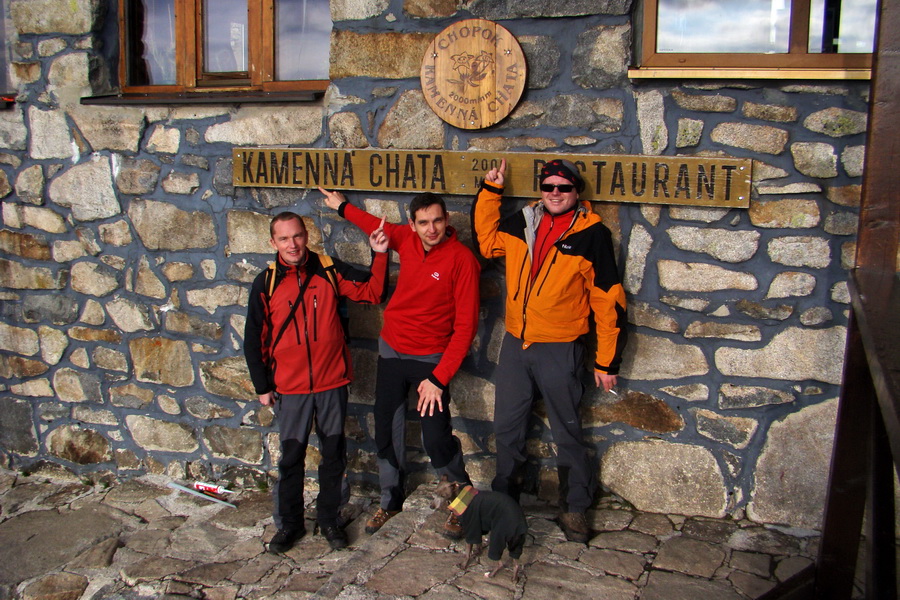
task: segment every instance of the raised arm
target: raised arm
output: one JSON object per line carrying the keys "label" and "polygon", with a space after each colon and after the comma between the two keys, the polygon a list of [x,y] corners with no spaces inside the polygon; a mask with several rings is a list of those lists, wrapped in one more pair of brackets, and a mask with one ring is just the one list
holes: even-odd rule
{"label": "raised arm", "polygon": [[479,251],[485,258],[492,258],[505,256],[505,247],[503,239],[498,233],[500,218],[500,208],[507,165],[505,159],[501,159],[500,166],[489,170],[485,175],[484,180],[473,204],[472,211],[475,237]]}
{"label": "raised arm", "polygon": [[342,193],[335,191],[329,191],[319,187],[319,191],[324,195],[324,202],[330,208],[337,210],[339,215],[357,226],[368,235],[381,228],[389,239],[389,248],[396,249],[405,235],[410,233],[408,227],[385,222],[384,218],[374,216],[348,202]]}

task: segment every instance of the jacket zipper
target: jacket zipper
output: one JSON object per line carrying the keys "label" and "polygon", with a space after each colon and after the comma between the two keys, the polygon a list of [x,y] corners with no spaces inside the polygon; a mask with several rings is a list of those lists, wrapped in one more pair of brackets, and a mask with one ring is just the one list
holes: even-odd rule
{"label": "jacket zipper", "polygon": [[[293,320],[293,326],[295,330],[295,335],[298,345],[302,344],[299,325],[295,317]],[[297,277],[297,281],[298,291],[303,289],[302,283],[299,270],[296,272]],[[289,299],[288,304],[293,311],[294,305]],[[298,301],[302,302],[302,298],[298,296]]]}
{"label": "jacket zipper", "polygon": [[[543,279],[537,291],[538,296],[549,275],[550,270],[556,261],[559,251],[554,245],[562,240],[569,231],[573,228],[578,216],[578,207],[575,214],[569,225],[553,245],[555,250],[553,258],[547,268]],[[527,305],[530,298],[532,287],[528,286],[522,305],[522,322],[521,339],[525,341],[526,317]],[[532,281],[529,273],[528,282]],[[517,299],[518,293],[513,297]],[[522,274],[520,270],[520,282]],[[524,270],[524,260],[522,267]]]}
{"label": "jacket zipper", "polygon": [[318,296],[314,295],[313,300],[313,341],[318,341],[317,336],[317,325],[318,321],[317,314],[317,297]]}
{"label": "jacket zipper", "polygon": [[543,286],[548,278],[550,270],[556,262],[559,252],[554,246],[554,252],[553,257],[545,272],[544,277],[539,285],[537,290],[536,295],[540,295]]}
{"label": "jacket zipper", "polygon": [[[519,276],[519,289],[521,289],[521,284],[523,273],[526,277],[525,288],[522,305],[522,320],[521,339],[524,340],[525,338],[526,318],[527,302],[530,295],[531,285],[531,280],[530,273],[526,273],[525,268],[525,261],[523,261]],[[514,298],[514,299],[518,299],[518,289]]]}
{"label": "jacket zipper", "polygon": [[312,354],[309,339],[309,334],[308,317],[306,309],[306,304],[301,300],[301,307],[303,311],[304,331],[304,335],[306,342],[306,349],[309,372],[309,388],[311,394],[314,386]]}

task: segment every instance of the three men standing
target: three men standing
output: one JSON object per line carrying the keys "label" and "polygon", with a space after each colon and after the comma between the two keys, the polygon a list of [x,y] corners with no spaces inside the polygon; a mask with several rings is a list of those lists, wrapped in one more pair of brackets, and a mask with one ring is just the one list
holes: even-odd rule
{"label": "three men standing", "polygon": [[[379,509],[365,526],[371,534],[402,510],[405,493],[406,401],[411,387],[416,390],[424,446],[438,475],[469,485],[460,443],[451,429],[449,384],[468,352],[478,325],[480,267],[473,253],[459,241],[441,197],[430,193],[419,194],[411,201],[409,226],[390,224],[348,203],[342,194],[321,189],[327,205],[368,234],[375,253],[371,275],[319,256],[306,249],[306,229],[295,213],[276,215],[271,224],[271,244],[278,252],[276,264],[256,278],[252,286],[245,337],[245,353],[254,386],[263,405],[276,404],[282,452],[275,492],[275,520],[278,530],[269,550],[284,551],[303,535],[303,498],[304,458],[310,430],[314,420],[324,457],[319,472],[318,521],[333,548],[345,547],[346,538],[337,521],[347,454],[343,430],[350,376],[349,354],[337,309],[339,295],[361,302],[380,302],[384,296],[388,247],[398,252],[401,267],[397,285],[385,311],[379,345],[374,414],[381,497]],[[478,248],[486,258],[505,257],[507,287],[505,333],[496,374],[494,422],[498,462],[492,488],[518,499],[522,488],[528,424],[536,389],[543,398],[557,451],[562,529],[569,540],[586,542],[589,534],[585,515],[597,488],[596,468],[583,440],[579,407],[584,389],[580,375],[586,353],[581,339],[593,329],[596,352],[592,375],[595,385],[609,391],[615,385],[626,337],[625,294],[619,278],[610,231],[579,195],[585,184],[575,164],[559,158],[545,164],[539,174],[541,201],[501,219],[500,210],[507,161],[487,172],[472,209]],[[452,512],[444,529],[449,537],[462,537],[461,529]]]}
{"label": "three men standing", "polygon": [[487,172],[473,207],[474,226],[480,252],[487,258],[506,257],[506,331],[495,376],[495,432],[497,448],[497,471],[491,487],[518,499],[521,490],[528,423],[536,386],[543,398],[556,448],[560,494],[560,524],[569,541],[587,542],[589,532],[584,513],[592,502],[597,484],[595,467],[583,439],[579,407],[584,388],[580,378],[585,351],[579,339],[590,331],[590,313],[594,314],[596,353],[593,371],[594,384],[609,391],[616,383],[626,332],[625,293],[619,279],[610,232],[587,202],[578,202],[585,183],[575,164],[559,159],[546,163],[539,174],[541,201],[501,219],[500,210],[507,161]]}
{"label": "three men standing", "polygon": [[[468,352],[476,331],[478,321],[480,268],[474,254],[460,242],[455,230],[449,225],[449,216],[442,198],[430,192],[414,196],[409,208],[409,226],[384,224],[391,248],[398,252],[401,267],[396,288],[384,312],[384,324],[380,335],[374,411],[376,443],[381,491],[380,508],[366,525],[367,532],[372,533],[382,527],[386,521],[401,511],[405,497],[406,445],[405,427],[408,395],[411,387],[416,390],[424,447],[438,475],[447,475],[449,480],[469,484],[459,440],[453,435],[449,410],[450,396],[449,384]],[[342,194],[318,188],[324,194],[326,204],[368,234],[379,226],[379,219],[347,202]],[[462,531],[451,512],[444,533],[453,538],[462,537]]]}
{"label": "three men standing", "polygon": [[339,297],[346,297],[357,302],[376,303],[383,301],[388,261],[388,240],[382,228],[373,226],[369,239],[374,255],[371,273],[362,272],[343,263],[312,252],[307,246],[307,230],[301,218],[292,212],[283,212],[273,218],[270,225],[270,243],[277,252],[276,261],[256,277],[251,287],[244,339],[244,352],[252,382],[261,404],[274,407],[279,429],[281,454],[278,464],[279,478],[274,487],[274,516],[277,532],[269,544],[270,552],[285,552],[305,534],[303,489],[305,476],[305,458],[310,432],[314,423],[323,458],[318,471],[320,489],[317,499],[317,517],[320,529],[333,549],[347,546],[346,536],[338,522],[347,459],[344,429],[351,369],[350,356],[338,308]]}

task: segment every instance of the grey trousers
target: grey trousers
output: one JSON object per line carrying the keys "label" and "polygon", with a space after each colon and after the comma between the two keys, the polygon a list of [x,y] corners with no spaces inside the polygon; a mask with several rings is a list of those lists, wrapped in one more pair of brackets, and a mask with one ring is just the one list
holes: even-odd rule
{"label": "grey trousers", "polygon": [[310,434],[314,424],[319,442],[322,459],[318,469],[319,491],[317,502],[317,520],[322,526],[337,525],[339,507],[346,499],[347,484],[345,474],[347,460],[344,424],[347,411],[348,391],[346,385],[339,388],[318,393],[280,396],[274,405],[280,436],[281,457],[278,463],[279,478],[273,489],[274,510],[273,515],[276,527],[291,530],[301,529],[304,524],[304,502],[305,458]]}
{"label": "grey trousers", "polygon": [[534,343],[523,349],[523,341],[506,332],[502,345],[498,367],[495,372],[496,390],[495,394],[494,429],[497,447],[496,475],[492,483],[492,490],[503,492],[517,499],[522,490],[523,467],[526,461],[526,436],[536,388],[543,397],[554,442],[557,447],[557,461],[560,491],[560,506],[564,512],[583,512],[591,505],[597,486],[596,472],[588,448],[583,441],[579,407],[584,390],[580,375],[582,371],[584,350],[580,342]]}

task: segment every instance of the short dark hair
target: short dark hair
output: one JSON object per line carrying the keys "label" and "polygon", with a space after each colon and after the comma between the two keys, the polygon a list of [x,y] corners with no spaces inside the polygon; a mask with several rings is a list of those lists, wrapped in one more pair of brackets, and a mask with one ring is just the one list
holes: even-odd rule
{"label": "short dark hair", "polygon": [[429,192],[424,192],[414,197],[409,206],[410,220],[415,221],[415,216],[418,211],[436,204],[440,206],[445,215],[447,212],[446,206],[442,197],[436,194]]}
{"label": "short dark hair", "polygon": [[273,217],[270,223],[270,237],[274,239],[274,227],[275,223],[295,219],[300,223],[304,230],[306,230],[305,224],[302,218],[298,215],[290,211],[284,211]]}

